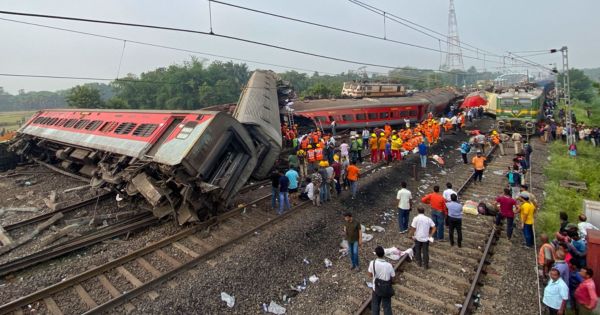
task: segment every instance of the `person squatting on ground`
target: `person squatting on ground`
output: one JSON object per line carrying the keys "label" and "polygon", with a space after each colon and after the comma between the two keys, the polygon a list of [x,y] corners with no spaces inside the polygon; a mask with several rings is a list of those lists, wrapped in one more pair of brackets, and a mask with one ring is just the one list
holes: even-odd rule
{"label": "person squatting on ground", "polygon": [[445,217],[447,213],[446,202],[443,196],[439,192],[439,186],[433,186],[433,192],[425,196],[420,201],[425,204],[429,204],[431,208],[431,214],[432,218],[435,223],[437,232],[434,237],[435,240],[440,241],[444,241],[444,233]]}
{"label": "person squatting on ground", "polygon": [[360,246],[362,246],[362,232],[360,223],[358,221],[354,220],[352,215],[349,211],[344,214],[345,223],[344,228],[345,238],[348,243],[348,254],[351,260],[352,266],[350,270],[354,270],[355,269],[360,270],[359,264],[359,260],[358,251]]}
{"label": "person squatting on ground", "polygon": [[383,306],[383,311],[384,315],[392,315],[391,298],[394,294],[392,285],[395,274],[393,266],[384,259],[385,252],[382,246],[377,246],[375,249],[376,259],[369,264],[368,271],[373,280],[372,281],[373,289],[371,307],[373,315],[379,315],[381,306]]}
{"label": "person squatting on ground", "polygon": [[412,206],[412,194],[407,188],[407,183],[403,181],[401,184],[401,189],[397,192],[398,208],[398,217],[399,227],[400,233],[404,233],[408,232],[408,228],[410,211]]}
{"label": "person squatting on ground", "polygon": [[428,217],[424,215],[425,210],[421,207],[417,208],[418,215],[413,218],[409,235],[408,236],[414,239],[415,243],[414,250],[414,257],[419,267],[424,266],[427,270],[429,267],[429,241],[430,239],[436,231],[435,223]]}
{"label": "person squatting on ground", "polygon": [[446,206],[448,210],[448,215],[449,235],[450,245],[454,247],[454,232],[456,229],[457,235],[457,244],[459,248],[462,247],[462,211],[463,205],[458,202],[457,196],[454,192],[451,196],[451,201],[446,203]]}

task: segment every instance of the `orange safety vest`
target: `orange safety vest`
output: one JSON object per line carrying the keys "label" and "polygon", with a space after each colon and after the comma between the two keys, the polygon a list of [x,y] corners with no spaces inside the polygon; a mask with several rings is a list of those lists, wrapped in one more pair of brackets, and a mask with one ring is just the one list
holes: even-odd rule
{"label": "orange safety vest", "polygon": [[323,159],[323,150],[320,148],[318,148],[314,150],[316,160],[318,161],[322,161]]}
{"label": "orange safety vest", "polygon": [[308,137],[306,137],[302,140],[301,144],[301,148],[305,150],[306,150],[309,144],[309,142]]}
{"label": "orange safety vest", "polygon": [[392,131],[391,126],[389,125],[385,125],[384,128],[384,132],[387,138],[388,137],[391,135]]}
{"label": "orange safety vest", "polygon": [[385,150],[386,142],[387,144],[387,139],[384,137],[380,137],[378,141],[379,146],[378,149],[381,150]]}
{"label": "orange safety vest", "polygon": [[493,136],[492,137],[492,142],[496,145],[500,143],[500,139],[499,136],[495,135]]}
{"label": "orange safety vest", "polygon": [[313,143],[315,144],[319,142],[319,136],[315,134],[313,134],[312,137]]}
{"label": "orange safety vest", "polygon": [[307,152],[307,158],[309,162],[314,162],[315,160],[315,149],[309,149]]}
{"label": "orange safety vest", "polygon": [[369,145],[371,150],[376,150],[378,148],[377,145],[377,138],[373,137],[372,136],[369,140]]}

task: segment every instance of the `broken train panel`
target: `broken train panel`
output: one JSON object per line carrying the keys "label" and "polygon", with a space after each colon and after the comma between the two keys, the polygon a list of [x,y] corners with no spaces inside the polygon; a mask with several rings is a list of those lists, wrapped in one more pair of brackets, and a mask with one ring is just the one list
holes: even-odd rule
{"label": "broken train panel", "polygon": [[224,209],[229,201],[252,174],[257,162],[256,150],[250,135],[243,126],[231,117],[223,113],[207,111],[137,111],[115,110],[75,110],[41,110],[18,131],[17,137],[12,141],[11,150],[32,159],[39,159],[59,166],[71,172],[88,176],[93,187],[107,186],[127,196],[141,196],[151,204],[155,215],[160,217],[170,214],[176,215],[179,223],[202,220]]}

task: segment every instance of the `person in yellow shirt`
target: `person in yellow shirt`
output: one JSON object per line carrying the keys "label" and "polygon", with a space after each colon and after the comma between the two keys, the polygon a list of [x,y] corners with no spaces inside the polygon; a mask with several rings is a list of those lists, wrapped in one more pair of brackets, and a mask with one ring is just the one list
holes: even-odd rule
{"label": "person in yellow shirt", "polygon": [[519,207],[521,223],[522,228],[525,241],[525,246],[532,248],[533,246],[533,231],[534,217],[535,207],[529,200],[529,195],[525,194],[520,194],[518,199],[521,203]]}
{"label": "person in yellow shirt", "polygon": [[378,159],[378,143],[377,138],[375,133],[373,133],[372,135],[371,133],[371,137],[369,140],[369,147],[371,151],[371,162],[373,163],[377,163]]}
{"label": "person in yellow shirt", "polygon": [[394,160],[401,160],[401,156],[400,151],[402,147],[402,140],[395,135],[392,136],[392,141],[391,145],[392,153]]}
{"label": "person in yellow shirt", "polygon": [[481,151],[477,151],[476,157],[475,155],[472,160],[472,164],[474,168],[474,173],[475,173],[473,181],[475,184],[478,179],[480,183],[481,182],[484,169],[485,169],[485,164],[486,158],[482,156],[482,155]]}

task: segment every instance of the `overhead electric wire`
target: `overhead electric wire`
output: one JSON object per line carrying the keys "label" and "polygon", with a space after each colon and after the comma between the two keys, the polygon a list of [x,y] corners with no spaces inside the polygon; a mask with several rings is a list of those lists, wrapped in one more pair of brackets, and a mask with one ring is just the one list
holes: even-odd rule
{"label": "overhead electric wire", "polygon": [[[373,39],[385,41],[415,48],[436,52],[446,53],[448,52],[440,49],[391,39],[370,34],[359,32],[338,27],[315,22],[305,20],[274,13],[242,6],[225,2],[218,0],[208,0],[209,2],[231,7],[247,11],[265,15],[278,18],[327,29]],[[498,62],[487,60],[477,57],[466,55],[463,54],[463,58],[471,59],[495,63],[501,63]],[[422,70],[425,71],[435,71],[450,72],[450,71],[427,69]],[[429,34],[435,39],[447,42],[445,39],[440,39]],[[387,17],[385,18],[396,21],[395,19]],[[398,68],[403,68],[410,69],[406,67],[395,67]],[[398,21],[396,22],[402,23]]]}
{"label": "overhead electric wire", "polygon": [[[339,74],[309,69],[289,66],[263,62],[259,61],[228,56],[215,54],[188,49],[140,41],[127,38],[117,37],[82,31],[36,23],[17,20],[4,18],[0,18],[0,20],[17,23],[33,26],[68,32],[89,36],[96,37],[125,42],[172,50],[186,52],[213,57],[233,60],[269,66],[308,72],[316,72],[333,76]],[[399,77],[414,80],[421,80],[425,81],[428,79],[405,75],[398,75]],[[386,75],[386,73],[371,71],[367,73],[383,75]],[[41,77],[45,77],[45,75],[41,75]],[[34,74],[33,77],[37,77]],[[61,78],[63,76],[57,76]]]}
{"label": "overhead electric wire", "polygon": [[[446,42],[447,44],[456,45],[451,43],[444,39],[447,35],[407,19],[396,15],[387,11],[373,6],[358,0],[347,0],[370,11],[381,15],[385,12],[388,20],[390,16],[405,22],[395,21],[414,30],[416,29],[412,27],[405,24],[408,23],[438,35],[443,38],[439,38],[418,29],[419,32],[434,38]],[[478,53],[480,52],[485,55],[493,56],[498,57],[502,57],[502,56],[486,50],[482,49],[459,40],[458,42],[466,46],[474,48],[476,50],[466,49]]]}
{"label": "overhead electric wire", "polygon": [[[430,69],[419,69],[407,67],[401,67],[375,63],[358,61],[349,59],[331,56],[289,48],[277,45],[248,39],[234,36],[189,29],[170,27],[157,25],[143,24],[104,20],[80,18],[64,16],[38,14],[30,13],[7,11],[0,11],[0,14],[16,15],[50,19],[65,20],[90,23],[145,28],[180,32],[211,36],[233,40],[276,49],[314,57],[352,64],[370,66],[388,69],[420,71],[425,71],[434,72],[438,70]],[[454,74],[453,72],[447,71],[441,71]]]}

